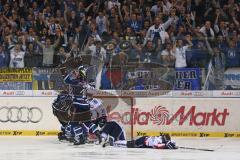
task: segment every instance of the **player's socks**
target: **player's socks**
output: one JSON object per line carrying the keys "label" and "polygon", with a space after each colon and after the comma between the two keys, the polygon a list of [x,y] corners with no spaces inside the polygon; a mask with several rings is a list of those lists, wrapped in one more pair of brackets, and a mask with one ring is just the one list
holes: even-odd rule
{"label": "player's socks", "polygon": [[74,134],[75,135],[74,138],[74,145],[86,144],[85,143],[85,139],[82,128],[83,127],[77,126],[73,128]]}

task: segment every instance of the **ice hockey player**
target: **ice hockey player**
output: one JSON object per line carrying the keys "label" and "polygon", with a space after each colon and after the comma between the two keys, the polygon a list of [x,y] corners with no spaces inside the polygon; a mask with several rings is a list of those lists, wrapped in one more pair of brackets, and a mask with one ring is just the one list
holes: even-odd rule
{"label": "ice hockey player", "polygon": [[126,140],[126,137],[124,129],[116,122],[114,121],[107,121],[107,119],[102,118],[99,122],[99,126],[101,127],[100,134],[101,132],[102,145],[106,143],[107,142],[112,142],[112,143],[116,141],[122,141]]}
{"label": "ice hockey player", "polygon": [[58,139],[61,140],[67,140],[66,136],[65,135],[65,128],[67,125],[69,120],[68,117],[68,111],[72,105],[72,96],[68,95],[68,92],[64,91],[62,91],[57,97],[54,101],[52,105],[53,113],[57,118],[59,121],[61,125],[61,132],[58,133]]}
{"label": "ice hockey player", "polygon": [[171,140],[171,136],[170,138],[169,134],[163,134],[160,136],[144,136],[140,137],[135,140],[129,141],[121,141],[121,140],[113,142],[110,140],[103,144],[103,147],[105,147],[108,145],[118,147],[136,148],[145,148],[162,149],[178,149],[178,147],[176,145],[175,141]]}
{"label": "ice hockey player", "polygon": [[65,131],[66,133],[69,137],[73,137],[74,141],[73,139],[74,145],[86,144],[86,141],[88,133],[88,129],[84,124],[84,122],[86,122],[90,120],[91,119],[90,114],[90,106],[86,100],[86,98],[85,97],[77,96],[76,98],[76,95],[73,99],[73,105],[71,111],[71,119],[67,126]]}
{"label": "ice hockey player", "polygon": [[[79,116],[84,116],[83,120],[81,124],[82,125],[81,129],[78,128],[77,131],[79,131],[79,129],[85,140],[84,142],[76,141],[79,137],[73,139],[76,139],[74,144],[76,145],[85,143],[88,135],[90,133],[95,134],[100,142],[101,141],[100,134],[100,133],[97,126],[92,120],[96,120],[96,117],[92,117],[96,115],[95,111],[100,112],[100,107],[103,107],[101,101],[96,99],[93,99],[91,94],[85,95],[87,90],[94,90],[93,87],[94,89],[93,83],[89,83],[89,85],[86,81],[86,69],[82,66],[78,67],[78,70],[73,71],[64,78],[65,83],[70,85],[73,92],[72,93],[74,96],[73,101],[73,105],[75,109],[76,117]],[[73,125],[76,125],[75,122],[70,122],[69,121],[70,127],[68,127],[69,131],[65,133],[73,134],[75,138],[76,133],[73,131]],[[98,116],[100,116],[99,112],[98,114],[97,112]],[[76,90],[76,87],[80,87],[78,88]],[[80,134],[80,133],[77,133],[77,135]],[[89,97],[89,99],[86,98]]]}
{"label": "ice hockey player", "polygon": [[61,131],[58,135],[58,139],[61,140],[66,140],[73,141],[75,145],[80,144],[84,144],[84,134],[86,129],[85,129],[83,124],[75,118],[76,114],[79,113],[89,112],[90,107],[86,100],[82,98],[77,98],[72,96],[67,93],[69,92],[62,91],[54,101],[52,106],[53,110],[53,114],[57,117],[61,125]]}
{"label": "ice hockey player", "polygon": [[87,100],[90,105],[91,118],[91,122],[88,122],[84,123],[85,125],[89,127],[89,133],[92,133],[96,135],[98,139],[99,143],[101,143],[101,139],[100,132],[98,128],[98,122],[102,120],[100,119],[106,119],[107,115],[107,111],[103,104],[101,100],[96,98],[93,98],[93,95],[95,91],[93,83],[90,83],[90,85],[92,88],[87,90],[86,92]]}
{"label": "ice hockey player", "polygon": [[88,118],[88,113],[90,109],[90,107],[86,100],[86,98],[84,94],[84,89],[88,86],[86,80],[86,71],[87,69],[82,66],[77,67],[79,68],[70,72],[64,79],[65,84],[69,85],[71,90],[67,93],[73,97],[73,101],[71,111],[71,119],[65,127],[65,135],[69,140],[74,142],[74,145],[84,144],[86,139],[87,131],[87,129],[83,123],[79,120],[78,119],[79,116],[84,118],[85,119],[90,120],[90,115]]}
{"label": "ice hockey player", "polygon": [[86,80],[86,71],[87,69],[83,66],[79,66],[78,69],[75,69],[68,74],[64,79],[65,84],[69,85],[70,86],[70,90],[69,93],[75,95],[83,95],[83,89],[88,87]]}

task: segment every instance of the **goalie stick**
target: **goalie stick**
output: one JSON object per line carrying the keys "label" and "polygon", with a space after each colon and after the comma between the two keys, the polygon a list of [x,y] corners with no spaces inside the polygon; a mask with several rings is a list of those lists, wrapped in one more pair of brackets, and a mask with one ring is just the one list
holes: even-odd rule
{"label": "goalie stick", "polygon": [[216,150],[208,149],[198,148],[188,147],[178,146],[178,148],[184,149],[195,150],[205,151],[209,151],[212,152]]}

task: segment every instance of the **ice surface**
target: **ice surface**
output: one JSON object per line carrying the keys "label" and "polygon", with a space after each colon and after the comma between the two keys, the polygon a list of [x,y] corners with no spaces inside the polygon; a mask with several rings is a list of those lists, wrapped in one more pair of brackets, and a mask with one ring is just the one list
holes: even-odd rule
{"label": "ice surface", "polygon": [[191,138],[173,138],[179,146],[182,146],[199,148],[216,149],[212,152],[185,149],[171,150],[140,149],[115,148],[111,147],[102,148],[101,146],[90,144],[78,146],[74,146],[71,144],[64,142],[59,142],[56,137],[0,137],[0,160],[171,160],[229,160],[240,160],[240,139],[227,138],[223,139],[205,138],[199,138],[195,139]]}

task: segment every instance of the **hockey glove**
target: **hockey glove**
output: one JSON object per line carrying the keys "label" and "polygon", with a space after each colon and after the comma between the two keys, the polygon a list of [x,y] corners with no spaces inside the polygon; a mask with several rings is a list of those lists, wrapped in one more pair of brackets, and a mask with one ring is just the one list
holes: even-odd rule
{"label": "hockey glove", "polygon": [[165,144],[167,149],[177,149],[179,147],[177,147],[175,142],[173,141],[169,141]]}

